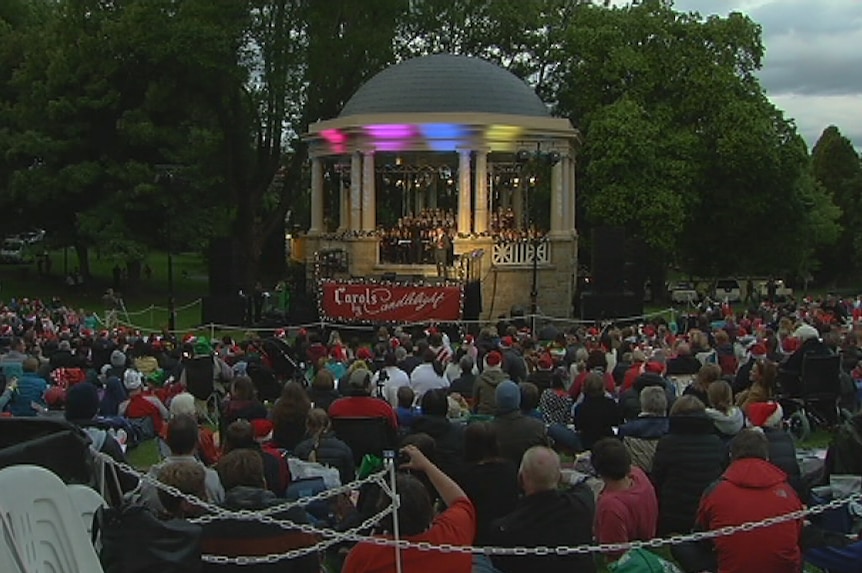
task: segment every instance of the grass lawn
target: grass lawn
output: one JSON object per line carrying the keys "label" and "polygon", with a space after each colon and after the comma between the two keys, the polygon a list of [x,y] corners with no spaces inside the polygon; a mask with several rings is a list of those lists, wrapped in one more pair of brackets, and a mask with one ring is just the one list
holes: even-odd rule
{"label": "grass lawn", "polygon": [[[68,305],[103,315],[104,309],[102,297],[106,289],[112,286],[112,270],[117,261],[110,259],[98,259],[95,253],[91,254],[91,271],[93,275],[91,283],[78,288],[68,287],[63,280],[64,254],[63,249],[49,253],[52,259],[52,273],[46,277],[38,275],[36,265],[0,265],[0,301],[12,298],[36,298],[49,299],[57,295]],[[121,321],[130,323],[144,330],[159,330],[168,326],[168,302],[167,255],[163,253],[151,253],[144,262],[153,270],[150,279],[143,278],[134,285],[124,285],[121,289],[128,316],[120,316]],[[173,256],[174,288],[177,311],[177,325],[179,329],[189,329],[201,324],[201,306],[199,300],[208,293],[208,281],[206,263],[198,254],[178,254]],[[69,249],[68,267],[71,272],[77,265],[73,250]]]}

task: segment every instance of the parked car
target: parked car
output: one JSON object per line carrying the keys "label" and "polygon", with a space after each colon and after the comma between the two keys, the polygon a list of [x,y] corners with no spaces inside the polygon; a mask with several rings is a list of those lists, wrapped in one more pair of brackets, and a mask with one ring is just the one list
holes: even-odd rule
{"label": "parked car", "polygon": [[699,295],[693,283],[680,281],[668,284],[668,294],[671,302],[680,304],[695,303],[699,301]]}
{"label": "parked car", "polygon": [[7,263],[28,263],[33,261],[33,255],[27,242],[20,238],[8,238],[3,241],[2,247],[0,247],[0,261]]}
{"label": "parked car", "polygon": [[[793,294],[793,289],[787,286],[783,280],[779,279],[774,281],[775,285],[775,298],[779,301],[783,301],[792,296]],[[769,287],[768,286],[768,281],[761,281],[757,287],[757,292],[760,297],[765,300],[768,296]]]}
{"label": "parked car", "polygon": [[742,300],[740,283],[735,279],[720,279],[716,281],[714,289],[714,300],[721,302],[738,302]]}
{"label": "parked car", "polygon": [[44,229],[40,229],[36,228],[21,234],[20,237],[23,240],[28,244],[32,245],[40,242],[44,240],[46,232]]}

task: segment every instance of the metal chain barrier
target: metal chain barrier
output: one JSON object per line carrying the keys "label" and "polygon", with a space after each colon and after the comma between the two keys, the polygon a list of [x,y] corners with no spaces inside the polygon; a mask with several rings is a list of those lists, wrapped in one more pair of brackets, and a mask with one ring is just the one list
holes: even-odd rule
{"label": "metal chain barrier", "polygon": [[[205,561],[219,563],[231,563],[239,565],[269,563],[284,559],[297,558],[344,541],[359,542],[384,547],[450,553],[524,556],[571,555],[595,553],[622,552],[634,549],[653,549],[665,546],[729,536],[737,533],[748,532],[824,513],[854,502],[862,501],[862,492],[847,497],[777,516],[733,526],[727,526],[712,530],[652,539],[644,541],[574,546],[498,547],[480,547],[445,544],[434,545],[428,542],[415,542],[384,537],[361,535],[360,531],[372,527],[392,511],[392,505],[384,511],[369,518],[358,526],[343,532],[339,532],[272,518],[271,513],[307,503],[312,497],[260,511],[245,510],[234,512],[205,502],[196,497],[179,491],[160,482],[152,476],[142,474],[127,464],[117,462],[104,454],[95,454],[122,471],[136,476],[173,496],[179,497],[216,515],[206,515],[189,521],[197,523],[205,523],[221,519],[253,520],[282,528],[325,537],[326,539],[313,546],[292,550],[282,554],[232,557],[208,555],[202,556]],[[364,483],[377,482],[388,495],[398,494],[390,489],[383,479],[385,470],[360,481]],[[340,488],[342,494],[345,487],[355,488],[361,482],[354,482]]]}
{"label": "metal chain barrier", "polygon": [[266,516],[309,504],[315,501],[319,501],[358,489],[366,484],[375,483],[379,485],[385,484],[384,478],[388,472],[384,469],[369,475],[365,478],[351,482],[342,486],[325,490],[312,496],[304,497],[292,502],[288,502],[260,510],[253,510],[230,511],[216,505],[208,503],[193,495],[184,493],[159,481],[156,477],[142,473],[126,463],[117,461],[106,454],[94,451],[93,455],[123,472],[133,476],[171,495],[182,499],[196,506],[223,517],[217,517],[210,515],[199,517],[192,521],[198,523],[203,523],[215,521],[221,518],[228,518],[246,520],[252,520],[259,516]]}

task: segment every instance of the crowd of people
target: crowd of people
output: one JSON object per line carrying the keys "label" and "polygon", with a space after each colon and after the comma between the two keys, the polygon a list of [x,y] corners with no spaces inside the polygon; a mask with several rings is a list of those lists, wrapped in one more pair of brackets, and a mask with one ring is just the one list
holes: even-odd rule
{"label": "crowd of people", "polygon": [[[9,301],[0,312],[0,368],[5,376],[0,401],[5,416],[60,416],[86,430],[93,448],[121,461],[132,442],[152,438],[164,444],[164,459],[149,470],[150,477],[224,508],[257,510],[278,505],[291,492],[291,459],[333,468],[341,484],[354,481],[359,464],[351,450],[351,436],[335,432],[339,420],[380,419],[397,439],[403,454],[398,479],[400,535],[407,540],[444,544],[507,547],[568,546],[632,541],[741,524],[786,514],[812,502],[812,478],[801,472],[792,438],[784,429],[788,396],[798,396],[806,356],[839,355],[848,390],[835,397],[856,408],[856,382],[862,380],[862,324],[852,321],[854,302],[829,299],[733,312],[728,306],[700,314],[623,326],[609,324],[530,332],[521,321],[503,319],[472,334],[435,328],[380,328],[371,341],[343,341],[338,331],[299,328],[294,337],[281,330],[274,334],[308,370],[289,380],[278,379],[270,359],[253,338],[241,341],[143,334],[129,329],[98,330],[87,325],[89,317],[55,302]],[[672,554],[683,571],[799,571],[804,558],[833,549],[805,544],[801,519],[707,542],[674,544]],[[595,571],[598,557],[591,554],[476,555],[402,550],[405,571]],[[262,556],[314,545],[315,536],[245,521],[241,527],[227,519],[203,526],[203,553]],[[322,511],[290,509],[279,519],[348,529],[389,506],[387,492],[364,488],[357,499],[343,496]],[[115,497],[133,496],[160,517],[182,519],[200,515],[200,508],[126,475]],[[390,548],[361,543],[336,549],[344,572],[394,571],[395,552]],[[218,405],[215,425],[206,400],[194,395],[192,379],[202,358]],[[853,473],[855,454],[831,448],[821,482],[834,474]],[[319,571],[319,555],[312,555],[260,570]],[[392,519],[384,519],[374,535],[392,535]],[[203,570],[228,570],[225,565],[206,562]],[[603,556],[610,561],[627,558],[619,551]],[[862,416],[850,421],[862,428]]]}

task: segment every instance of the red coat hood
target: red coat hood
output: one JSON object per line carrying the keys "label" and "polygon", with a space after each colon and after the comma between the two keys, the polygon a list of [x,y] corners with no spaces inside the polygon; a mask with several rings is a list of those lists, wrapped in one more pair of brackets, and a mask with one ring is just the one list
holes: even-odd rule
{"label": "red coat hood", "polygon": [[724,479],[742,488],[757,489],[767,489],[786,481],[787,477],[783,471],[767,461],[756,458],[744,458],[732,462],[723,475]]}

